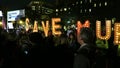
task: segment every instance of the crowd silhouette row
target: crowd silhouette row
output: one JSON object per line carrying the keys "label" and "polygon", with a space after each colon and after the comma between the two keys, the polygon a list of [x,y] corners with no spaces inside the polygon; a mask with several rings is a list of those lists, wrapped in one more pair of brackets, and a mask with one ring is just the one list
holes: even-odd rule
{"label": "crowd silhouette row", "polygon": [[[50,30],[48,33],[48,37],[45,37],[43,32],[42,31],[31,33],[26,33],[25,31],[21,31],[18,33],[16,33],[16,30],[11,30],[13,31],[7,32],[8,31],[2,29],[1,31],[0,29],[0,68],[36,68],[73,68],[74,66],[74,56],[76,55],[78,48],[79,50],[80,45],[77,41],[76,32],[76,30],[74,30],[67,35],[67,32],[63,32],[63,34],[59,36],[56,36],[52,35],[52,31]],[[96,47],[96,52],[94,55],[95,63],[95,67],[93,68],[118,68],[120,67],[119,65],[120,61],[119,60],[119,56],[117,56],[117,52],[116,50],[117,46],[113,46],[113,45],[109,40],[109,45],[111,45],[108,49],[104,49],[98,48]],[[94,45],[96,46],[96,44]]]}

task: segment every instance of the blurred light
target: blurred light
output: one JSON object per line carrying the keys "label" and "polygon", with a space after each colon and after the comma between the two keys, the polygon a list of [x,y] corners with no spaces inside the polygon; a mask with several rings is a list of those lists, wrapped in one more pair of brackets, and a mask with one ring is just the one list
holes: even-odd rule
{"label": "blurred light", "polygon": [[101,3],[99,3],[99,7],[101,7]]}
{"label": "blurred light", "polygon": [[71,21],[67,21],[68,25],[70,22]]}
{"label": "blurred light", "polygon": [[0,20],[0,26],[2,26],[2,22]]}
{"label": "blurred light", "polygon": [[20,19],[19,24],[21,24],[22,26],[23,23],[22,19],[21,21]]}
{"label": "blurred light", "polygon": [[35,6],[32,6],[32,10],[35,10]]}
{"label": "blurred light", "polygon": [[56,13],[56,16],[58,16],[58,13]]}
{"label": "blurred light", "polygon": [[71,14],[71,12],[68,12],[68,14]]}
{"label": "blurred light", "polygon": [[70,26],[72,27],[70,28],[76,28],[75,24],[74,24]]}
{"label": "blurred light", "polygon": [[38,6],[39,11],[41,8],[41,6]]}
{"label": "blurred light", "polygon": [[67,27],[65,26],[63,27],[65,31],[67,31]]}
{"label": "blurred light", "polygon": [[112,31],[114,31],[114,28],[112,26]]}
{"label": "blurred light", "polygon": [[84,2],[80,1],[80,5],[81,4]]}
{"label": "blurred light", "polygon": [[60,10],[56,9],[56,13],[57,12]]}
{"label": "blurred light", "polygon": [[85,13],[87,11],[85,8]]}
{"label": "blurred light", "polygon": [[105,2],[105,6],[107,6],[107,2]]}
{"label": "blurred light", "polygon": [[94,7],[96,7],[96,3],[94,3]]}
{"label": "blurred light", "polygon": [[80,13],[82,13],[82,9],[81,8]]}
{"label": "blurred light", "polygon": [[118,56],[120,56],[120,43],[118,46]]}
{"label": "blurred light", "polygon": [[95,2],[94,5],[95,8],[97,6]]}
{"label": "blurred light", "polygon": [[0,17],[4,15],[3,14],[1,10],[0,13]]}
{"label": "blurred light", "polygon": [[90,4],[92,1],[93,0],[89,0]]}
{"label": "blurred light", "polygon": [[76,2],[76,6],[78,3],[79,2]]}
{"label": "blurred light", "polygon": [[36,4],[39,4],[39,2],[37,1],[33,2]]}
{"label": "blurred light", "polygon": [[60,11],[63,11],[61,8]]}
{"label": "blurred light", "polygon": [[91,9],[89,9],[89,12],[91,12]]}
{"label": "blurred light", "polygon": [[74,6],[76,4],[71,4]]}
{"label": "blurred light", "polygon": [[64,11],[67,11],[67,8],[64,8]]}
{"label": "blurred light", "polygon": [[15,21],[12,21],[12,23],[15,23]]}
{"label": "blurred light", "polygon": [[72,8],[69,7],[68,9],[70,10]]}
{"label": "blurred light", "polygon": [[25,54],[28,54],[28,51],[24,51]]}
{"label": "blurred light", "polygon": [[112,18],[112,23],[113,25],[116,20],[116,18]]}

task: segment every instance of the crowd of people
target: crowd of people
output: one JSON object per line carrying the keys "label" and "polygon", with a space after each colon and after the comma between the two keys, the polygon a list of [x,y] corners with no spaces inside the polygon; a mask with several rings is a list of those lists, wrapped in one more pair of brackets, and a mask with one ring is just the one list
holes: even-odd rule
{"label": "crowd of people", "polygon": [[[63,32],[60,36],[55,36],[53,35],[51,29],[48,33],[48,35],[49,36],[45,37],[42,31],[37,32],[33,32],[27,33],[25,31],[21,31],[18,33],[16,33],[16,30],[11,30],[13,31],[8,32],[5,30],[1,29],[0,32],[0,68],[9,68],[7,67],[14,68],[115,68],[120,67],[119,64],[120,63],[119,58],[116,53],[116,46],[112,46],[111,41],[109,41],[109,48],[107,49],[96,47],[96,40],[94,34],[92,33],[91,32],[89,28],[84,28],[80,30],[82,31],[81,32],[79,36],[76,35],[76,31],[74,30],[67,35],[67,32]],[[103,54],[104,53],[106,54]]]}

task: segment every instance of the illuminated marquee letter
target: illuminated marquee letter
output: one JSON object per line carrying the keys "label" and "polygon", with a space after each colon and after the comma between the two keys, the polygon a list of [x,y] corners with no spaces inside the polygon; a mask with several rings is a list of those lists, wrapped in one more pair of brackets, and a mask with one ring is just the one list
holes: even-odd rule
{"label": "illuminated marquee letter", "polygon": [[52,18],[52,33],[55,35],[60,35],[61,33],[61,31],[56,31],[56,29],[60,29],[62,27],[59,25],[55,23],[57,23],[61,21],[61,19],[59,18]]}
{"label": "illuminated marquee letter", "polygon": [[114,28],[114,43],[117,44],[115,45],[120,44],[120,23],[115,23]]}
{"label": "illuminated marquee letter", "polygon": [[110,38],[111,34],[111,22],[112,21],[108,20],[106,22],[106,35],[105,36],[101,36],[101,21],[96,21],[96,34],[97,38],[99,38],[103,40],[108,40]]}
{"label": "illuminated marquee letter", "polygon": [[38,32],[38,23],[39,22],[35,21],[34,22],[33,32]]}
{"label": "illuminated marquee letter", "polygon": [[42,25],[46,38],[48,35],[49,25],[49,21],[46,21],[46,26],[42,20]]}
{"label": "illuminated marquee letter", "polygon": [[77,33],[79,36],[80,30],[82,27],[90,27],[90,22],[88,20],[86,21],[85,22],[82,26],[82,24],[79,20],[77,23]]}
{"label": "illuminated marquee letter", "polygon": [[77,23],[77,40],[79,40],[80,29],[83,27],[88,27],[89,29],[90,25],[90,22],[88,20],[86,21],[85,22],[82,26],[82,24],[79,20]]}
{"label": "illuminated marquee letter", "polygon": [[25,27],[27,32],[29,29],[29,21],[30,23],[29,18],[26,18],[25,23],[26,26]]}

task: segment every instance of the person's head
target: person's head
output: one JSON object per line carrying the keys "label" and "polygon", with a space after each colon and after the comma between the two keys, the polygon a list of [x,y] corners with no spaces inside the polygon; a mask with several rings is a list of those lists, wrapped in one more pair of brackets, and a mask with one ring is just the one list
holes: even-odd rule
{"label": "person's head", "polygon": [[84,27],[82,29],[81,27],[80,33],[78,39],[78,41],[81,45],[85,43],[95,43],[93,42],[94,40],[94,33],[93,32],[90,28]]}
{"label": "person's head", "polygon": [[68,42],[67,37],[65,34],[62,34],[60,37],[60,44],[62,45],[66,44],[67,46]]}
{"label": "person's head", "polygon": [[74,39],[75,37],[74,33],[72,31],[70,34],[69,32],[69,37],[70,39]]}

